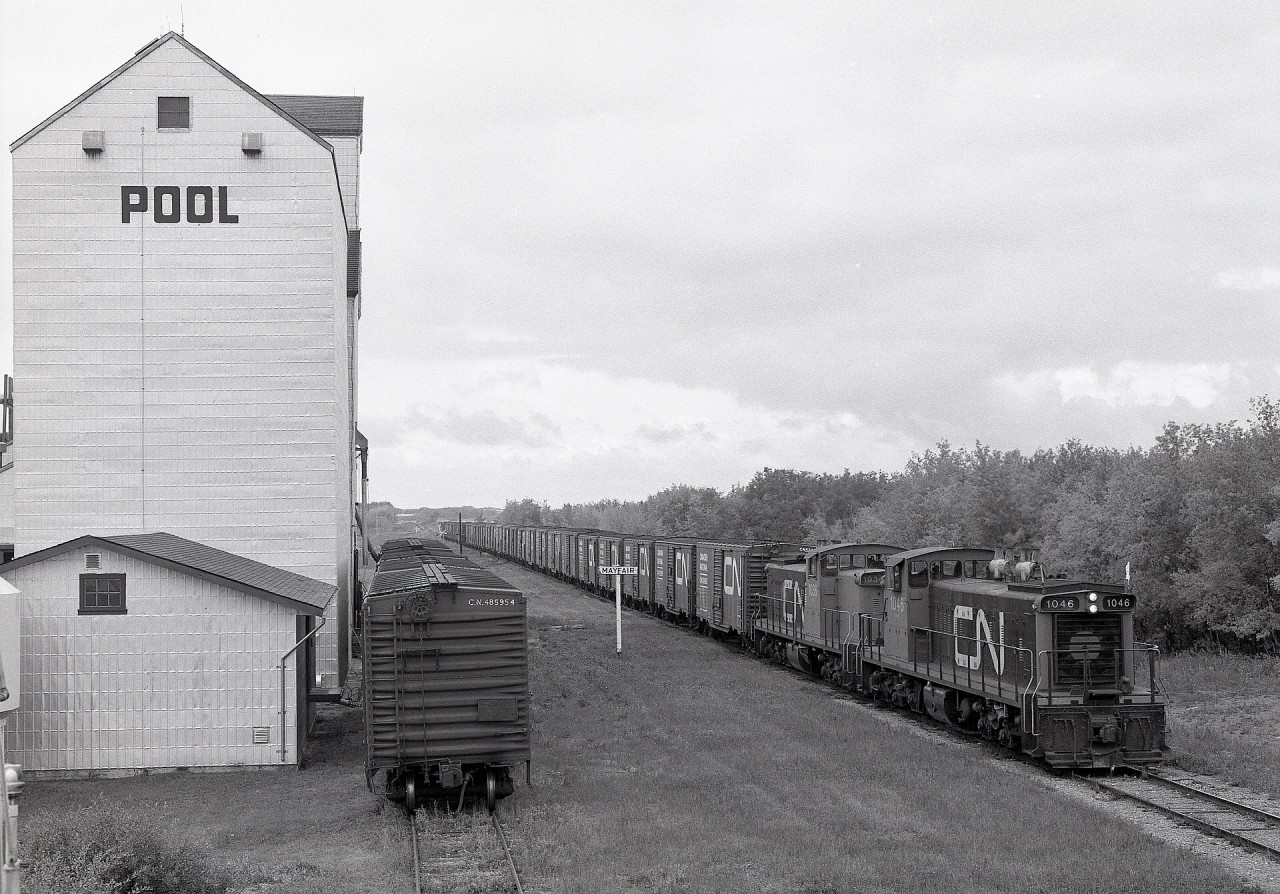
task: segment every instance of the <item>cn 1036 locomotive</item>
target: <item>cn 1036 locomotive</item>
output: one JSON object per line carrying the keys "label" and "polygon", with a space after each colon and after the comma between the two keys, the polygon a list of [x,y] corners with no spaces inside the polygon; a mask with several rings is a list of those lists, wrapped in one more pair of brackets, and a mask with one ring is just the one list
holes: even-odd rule
{"label": "cn 1036 locomotive", "polygon": [[906,550],[894,545],[848,543],[809,548],[774,542],[729,543],[691,538],[667,538],[578,529],[442,522],[445,536],[604,594],[613,592],[612,580],[599,577],[597,565],[636,564],[639,574],[623,579],[626,604],[719,637],[735,639],[764,656],[789,664],[877,700],[914,711],[1033,756],[1055,768],[1147,767],[1165,759],[1165,702],[1156,679],[1158,648],[1134,638],[1135,596],[1118,586],[1051,577],[1028,555],[999,555],[993,549],[934,547]]}

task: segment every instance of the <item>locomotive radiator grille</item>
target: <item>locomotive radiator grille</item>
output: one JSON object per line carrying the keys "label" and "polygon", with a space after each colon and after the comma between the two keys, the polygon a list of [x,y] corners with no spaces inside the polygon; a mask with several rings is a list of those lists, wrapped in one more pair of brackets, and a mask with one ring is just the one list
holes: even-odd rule
{"label": "locomotive radiator grille", "polygon": [[1121,644],[1121,616],[1116,614],[1093,615],[1060,615],[1055,618],[1055,639],[1054,684],[1064,686],[1084,686],[1087,678],[1090,685],[1108,687],[1118,685],[1121,669],[1119,659]]}

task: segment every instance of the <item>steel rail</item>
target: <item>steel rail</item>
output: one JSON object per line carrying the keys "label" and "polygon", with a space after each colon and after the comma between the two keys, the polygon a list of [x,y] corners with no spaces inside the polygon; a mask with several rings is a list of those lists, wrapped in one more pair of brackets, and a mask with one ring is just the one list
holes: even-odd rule
{"label": "steel rail", "polygon": [[411,830],[411,840],[414,875],[414,894],[422,894],[419,839],[418,835],[415,811],[409,815],[409,819]]}
{"label": "steel rail", "polygon": [[1238,819],[1245,818],[1255,821],[1262,821],[1263,826],[1243,829],[1230,829],[1193,815],[1186,810],[1125,787],[1121,781],[1109,781],[1073,773],[1074,777],[1090,784],[1096,789],[1106,791],[1155,810],[1177,821],[1187,824],[1208,835],[1225,840],[1275,859],[1280,859],[1280,849],[1244,836],[1246,832],[1280,832],[1280,816],[1268,812],[1156,774],[1150,774],[1146,777],[1119,777],[1148,782],[1155,782],[1156,786],[1182,797],[1209,805],[1209,810],[1214,810],[1213,805],[1220,805],[1216,812],[1229,812]]}
{"label": "steel rail", "polygon": [[[517,894],[525,894],[508,840],[496,810],[488,815],[496,832]],[[409,818],[411,834],[411,845],[414,875],[414,894],[423,894],[422,881],[422,864],[419,832],[417,831],[416,810]]]}
{"label": "steel rail", "polygon": [[509,843],[495,809],[490,815],[492,822],[497,833],[518,894],[525,894],[510,848]]}
{"label": "steel rail", "polygon": [[1273,813],[1182,782],[1165,775],[1158,771],[1148,771],[1147,778],[1174,790],[1184,793],[1189,792],[1194,796],[1218,803],[1238,812],[1257,818],[1270,825],[1275,825],[1280,832],[1280,814]]}

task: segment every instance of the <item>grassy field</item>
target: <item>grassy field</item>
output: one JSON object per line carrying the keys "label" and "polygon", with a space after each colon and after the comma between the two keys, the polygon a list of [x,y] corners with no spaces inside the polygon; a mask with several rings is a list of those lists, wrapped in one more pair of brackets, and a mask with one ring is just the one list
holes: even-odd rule
{"label": "grassy field", "polygon": [[[1128,824],[1055,791],[1047,776],[985,757],[983,750],[892,731],[878,712],[864,710],[838,694],[713,642],[631,612],[626,615],[626,655],[614,655],[612,608],[585,594],[504,562],[493,567],[529,593],[534,731],[534,787],[519,785],[501,808],[530,894],[694,893],[815,894],[898,892],[1151,892],[1246,891],[1235,876],[1195,856],[1163,846]],[[271,894],[324,891],[378,894],[412,890],[405,817],[365,789],[360,712],[327,706],[300,772],[166,775],[130,779],[32,783],[23,797],[24,824],[42,823],[95,800],[207,850],[229,866],[235,891]],[[496,866],[487,877],[427,890],[507,891]],[[449,817],[423,813],[418,818],[429,835],[448,829]],[[1166,683],[1183,686],[1173,667],[1166,667]],[[493,843],[477,832],[477,852]]]}
{"label": "grassy field", "polygon": [[1169,743],[1175,753],[1178,765],[1192,771],[1222,776],[1234,782],[1280,797],[1280,658],[1246,658],[1205,654],[1171,656],[1162,663],[1161,677],[1169,698]]}

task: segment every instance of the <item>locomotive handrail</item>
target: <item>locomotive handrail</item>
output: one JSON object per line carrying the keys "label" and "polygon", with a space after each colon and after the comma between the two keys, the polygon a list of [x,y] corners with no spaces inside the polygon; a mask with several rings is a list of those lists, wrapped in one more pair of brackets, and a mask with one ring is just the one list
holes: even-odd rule
{"label": "locomotive handrail", "polygon": [[836,624],[836,636],[829,635],[829,627],[828,620],[829,616],[834,616],[838,622],[841,616],[847,617],[851,614],[847,610],[826,608],[828,609],[822,609],[822,626],[821,637],[824,644],[833,644],[838,642],[842,645],[844,641],[840,632],[843,628],[842,624]]}
{"label": "locomotive handrail", "polygon": [[[941,631],[926,627],[910,627],[912,635],[922,633],[952,638],[952,651],[954,656],[956,642],[960,640],[978,645],[976,652],[981,670],[979,683],[983,692],[987,692],[987,663],[981,660],[982,641],[979,637],[959,634],[953,631]],[[994,643],[987,639],[987,644],[1013,651],[1019,659],[1025,655],[1034,663],[1035,653],[1030,649],[1009,644]],[[1015,695],[1022,675],[1021,661],[1017,662],[1012,685]],[[998,697],[1003,697],[1003,670],[995,675]],[[966,685],[973,689],[973,666],[966,666]],[[919,673],[919,660],[914,649],[912,655],[913,672]],[[960,682],[953,661],[951,681],[954,685]],[[946,682],[947,676],[941,672],[945,662],[940,661],[938,677],[939,681]],[[1035,677],[1036,669],[1033,664],[1028,674],[1028,680]],[[926,666],[933,662],[926,660]],[[930,676],[926,670],[925,677]]]}
{"label": "locomotive handrail", "polygon": [[[858,649],[861,656],[865,650],[867,656],[879,658],[873,650],[883,648],[883,626],[885,619],[884,614],[864,613],[859,613],[859,640]],[[879,637],[872,642],[869,638],[869,631],[873,623],[881,626]]]}
{"label": "locomotive handrail", "polygon": [[761,609],[764,609],[763,623],[769,632],[781,632],[790,634],[794,631],[802,635],[804,631],[802,605],[798,602],[793,602],[795,619],[791,620],[787,619],[785,609],[778,611],[779,617],[775,619],[774,613],[767,610],[770,603],[779,603],[785,606],[787,601],[780,597],[761,594]]}
{"label": "locomotive handrail", "polygon": [[[1054,687],[1083,687],[1087,697],[1090,687],[1109,682],[1104,678],[1095,682],[1090,675],[1090,665],[1098,658],[1080,657],[1074,658],[1082,664],[1080,681],[1076,683],[1060,681],[1056,672],[1060,654],[1074,655],[1079,652],[1078,648],[1041,650],[1037,655],[1036,674],[1040,677],[1040,659],[1049,658],[1043,678],[1048,680],[1047,695],[1047,705],[1053,706]],[[1130,665],[1136,665],[1136,655],[1145,653],[1148,657],[1149,686],[1147,694],[1149,703],[1154,704],[1159,691],[1155,674],[1155,663],[1160,651],[1156,645],[1145,643],[1136,643],[1130,648],[1116,647],[1110,650],[1115,656],[1133,655]],[[1125,664],[1123,660],[1116,660],[1109,683],[1117,690],[1122,690],[1121,682],[1127,677],[1124,673]],[[1038,698],[1039,682],[1031,695]],[[1130,673],[1137,671],[1135,666]]]}
{"label": "locomotive handrail", "polygon": [[[851,624],[847,633],[841,643],[842,646],[846,646],[850,643],[854,641],[855,632],[861,633],[858,629],[861,625],[855,625]],[[861,612],[858,617],[861,618]]]}
{"label": "locomotive handrail", "polygon": [[[1036,663],[1034,676],[1035,688],[1033,692],[1028,684],[1028,693],[1024,693],[1024,703],[1023,712],[1030,715],[1031,720],[1027,732],[1033,735],[1037,735],[1037,713],[1034,709],[1041,681],[1040,668],[1040,659],[1048,654],[1049,650],[1042,650],[1036,654]],[[1050,687],[1050,704],[1052,704],[1052,691]],[[1030,700],[1026,701],[1029,694]]]}
{"label": "locomotive handrail", "polygon": [[1159,690],[1157,684],[1156,671],[1156,661],[1160,651],[1158,647],[1153,644],[1141,643],[1135,643],[1133,647],[1117,649],[1116,652],[1127,653],[1132,653],[1132,678],[1137,676],[1137,655],[1140,653],[1148,655],[1149,688],[1148,689],[1149,703],[1154,703],[1156,694]]}

